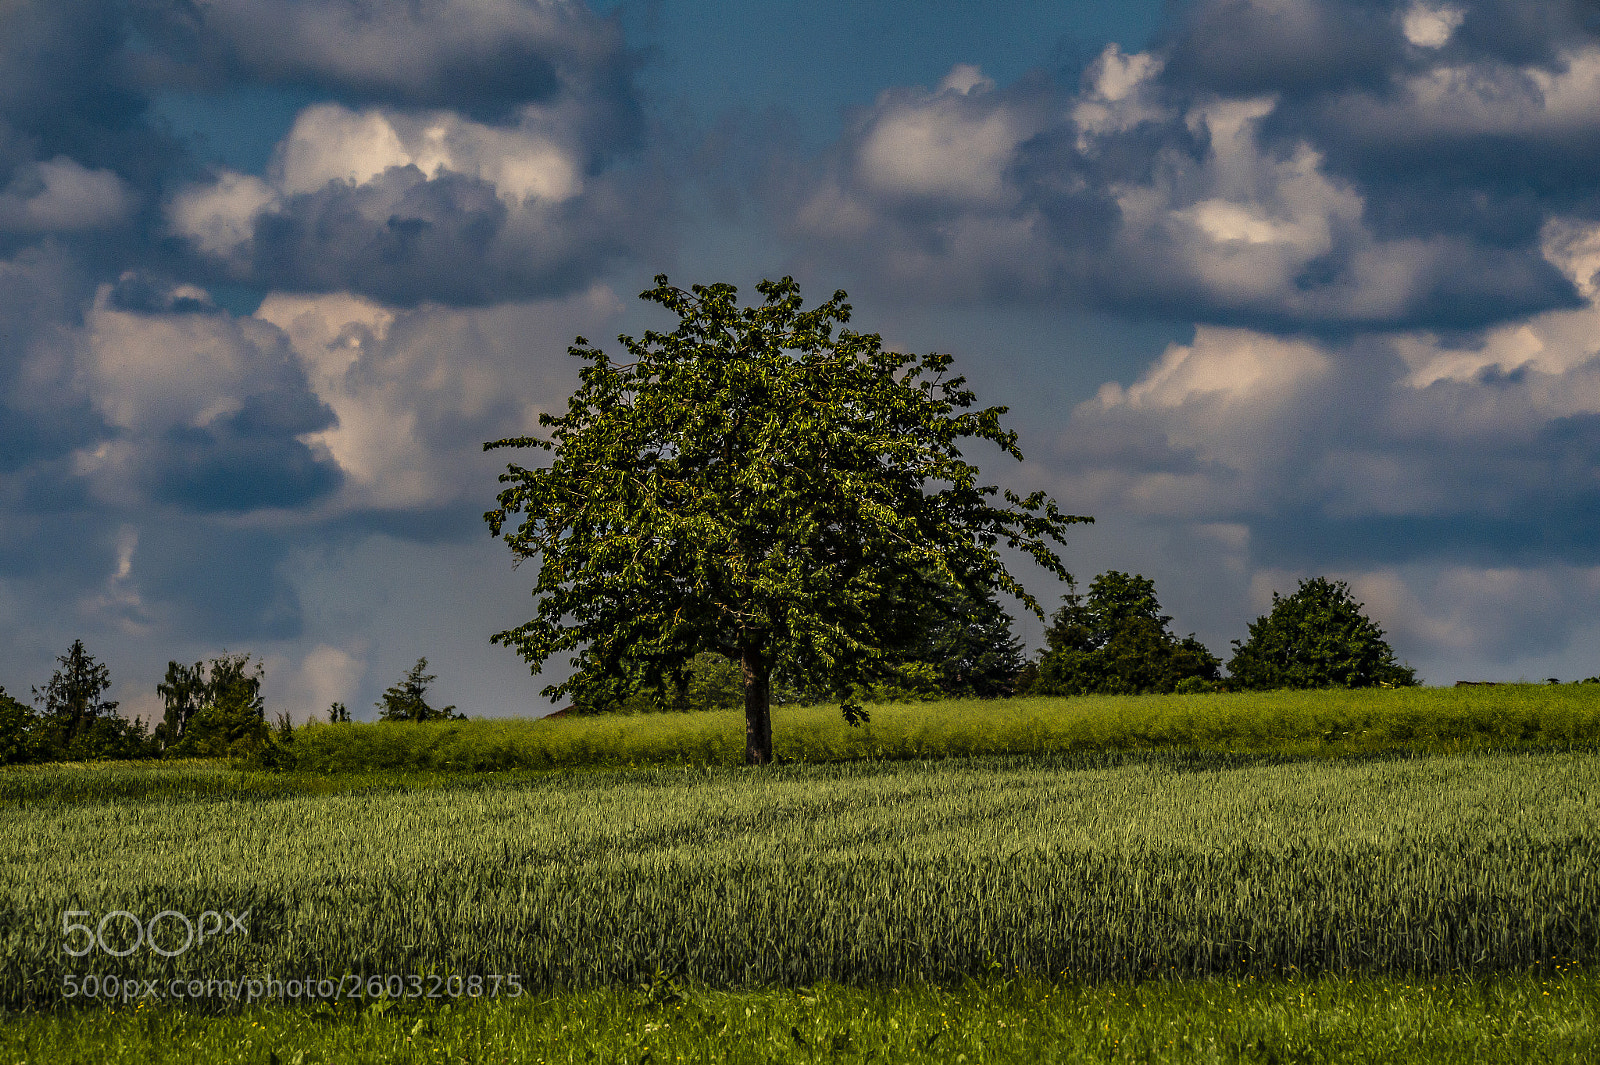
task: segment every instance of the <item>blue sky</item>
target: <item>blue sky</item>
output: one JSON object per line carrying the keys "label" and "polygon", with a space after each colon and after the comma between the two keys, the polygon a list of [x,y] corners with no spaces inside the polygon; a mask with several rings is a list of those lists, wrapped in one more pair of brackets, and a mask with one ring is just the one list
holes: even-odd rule
{"label": "blue sky", "polygon": [[441,698],[478,714],[541,712],[540,680],[487,636],[528,616],[530,581],[481,523],[502,457],[478,449],[560,407],[575,380],[565,344],[663,324],[633,297],[663,270],[681,284],[793,274],[813,297],[849,289],[855,322],[902,349],[951,351],[986,403],[1009,404],[1027,462],[974,455],[995,478],[1098,518],[1075,532],[1066,561],[1083,580],[1113,566],[1151,575],[1175,624],[1223,654],[1278,592],[1316,573],[1345,579],[1428,682],[1600,674],[1600,318],[1594,277],[1600,266],[1600,20],[1577,0],[1195,0],[1189,3],[539,3],[528,0],[64,0],[0,6],[0,686],[24,694],[78,636],[110,665],[124,707],[150,714],[166,662],[248,650],[266,660],[268,704],[301,718],[341,699],[359,714],[421,654],[431,659]]}

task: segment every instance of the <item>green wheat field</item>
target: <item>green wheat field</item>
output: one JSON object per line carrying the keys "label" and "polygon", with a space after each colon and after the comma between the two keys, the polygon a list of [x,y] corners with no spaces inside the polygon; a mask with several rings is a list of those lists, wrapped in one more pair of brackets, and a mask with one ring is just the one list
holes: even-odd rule
{"label": "green wheat field", "polygon": [[[302,728],[280,772],[209,763],[18,767],[0,773],[0,1061],[692,1061],[1584,1061],[1600,1056],[1600,685],[1380,692],[1038,700],[875,707],[871,726],[848,730],[833,708],[778,708],[774,728],[784,765],[758,770],[730,764],[743,746],[737,715],[716,713],[585,720]],[[211,931],[187,942],[185,921]]]}

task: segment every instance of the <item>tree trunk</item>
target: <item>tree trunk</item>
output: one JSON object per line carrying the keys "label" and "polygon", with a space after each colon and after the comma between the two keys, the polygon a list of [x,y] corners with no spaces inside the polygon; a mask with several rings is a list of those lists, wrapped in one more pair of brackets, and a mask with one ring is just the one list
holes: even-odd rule
{"label": "tree trunk", "polygon": [[752,765],[764,765],[772,762],[772,747],[770,701],[770,664],[758,649],[746,646],[741,653],[741,670],[744,688],[746,723],[746,762]]}

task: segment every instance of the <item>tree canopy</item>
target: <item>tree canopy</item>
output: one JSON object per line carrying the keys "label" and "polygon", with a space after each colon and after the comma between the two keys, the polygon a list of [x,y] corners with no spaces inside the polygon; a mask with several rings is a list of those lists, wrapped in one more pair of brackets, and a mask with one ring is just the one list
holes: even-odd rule
{"label": "tree canopy", "polygon": [[[851,722],[864,716],[848,692],[873,673],[903,608],[894,592],[927,572],[978,595],[986,588],[1007,591],[1042,616],[1038,604],[1005,568],[998,548],[1018,549],[1061,579],[1068,575],[1049,542],[1063,543],[1067,525],[1090,519],[1063,514],[1041,491],[1026,497],[983,483],[960,449],[966,439],[986,440],[1020,461],[1016,434],[1002,427],[1003,406],[972,410],[975,399],[947,354],[909,355],[885,349],[879,336],[841,328],[851,315],[843,291],[808,311],[792,278],[758,284],[763,303],[741,307],[731,284],[676,288],[662,275],[642,297],[678,315],[676,330],[619,337],[630,361],[618,362],[580,336],[569,351],[586,364],[565,414],[540,416],[549,437],[524,436],[488,442],[486,448],[535,448],[551,453],[549,466],[508,465],[489,525],[519,559],[538,559],[535,617],[492,638],[521,652],[536,672],[554,655],[572,655],[580,677],[625,675],[650,685],[683,671],[698,652],[715,651],[740,664],[747,724],[746,757],[755,764],[771,761],[770,690],[774,671],[830,679]],[[570,682],[545,689],[553,697],[571,691]]]}
{"label": "tree canopy", "polygon": [[[1012,619],[986,588],[973,595],[958,587],[927,580],[920,586],[900,589],[896,594],[902,606],[883,642],[883,652],[850,693],[870,702],[900,702],[969,697],[987,698],[1011,695],[1025,663],[1021,645],[1012,632]],[[743,704],[743,685],[738,665],[718,652],[697,653],[679,678],[654,687],[628,688],[625,676],[572,678],[573,710],[580,714],[695,711],[733,708]],[[838,686],[828,676],[810,677],[774,672],[771,696],[774,703],[824,702],[838,694]]]}
{"label": "tree canopy", "polygon": [[1113,570],[1101,574],[1092,581],[1086,597],[1078,594],[1074,583],[1046,633],[1048,648],[1040,660],[1028,693],[1038,695],[1123,694],[1164,693],[1218,683],[1220,662],[1192,634],[1180,640],[1168,629],[1172,618],[1162,614],[1152,579]]}
{"label": "tree canopy", "polygon": [[1295,594],[1282,598],[1275,590],[1271,611],[1250,624],[1246,642],[1233,641],[1234,654],[1228,664],[1233,687],[1248,690],[1415,686],[1418,682],[1414,670],[1397,662],[1381,628],[1363,614],[1363,605],[1354,599],[1345,582],[1318,577],[1301,581]]}

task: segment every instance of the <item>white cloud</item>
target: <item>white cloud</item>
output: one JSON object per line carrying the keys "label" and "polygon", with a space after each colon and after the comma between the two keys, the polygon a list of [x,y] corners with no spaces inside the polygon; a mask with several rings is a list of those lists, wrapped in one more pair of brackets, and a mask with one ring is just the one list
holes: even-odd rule
{"label": "white cloud", "polygon": [[365,646],[361,644],[344,647],[319,642],[297,660],[281,653],[265,659],[266,673],[265,695],[270,708],[282,707],[293,721],[326,720],[327,709],[335,702],[346,703],[354,716],[362,708],[349,706],[356,698],[367,670]]}
{"label": "white cloud", "polygon": [[23,167],[0,197],[0,229],[27,232],[75,232],[107,228],[125,222],[133,206],[133,196],[116,174],[108,169],[89,169],[64,155]]}
{"label": "white cloud", "polygon": [[189,237],[201,252],[221,258],[229,258],[251,239],[257,215],[281,202],[279,192],[259,178],[226,170],[219,173],[211,184],[189,186],[173,197],[167,208],[169,222],[176,233]]}
{"label": "white cloud", "polygon": [[1164,60],[1150,53],[1123,54],[1114,42],[1085,71],[1086,91],[1080,94],[1070,111],[1071,121],[1078,131],[1077,145],[1080,152],[1093,153],[1097,139],[1111,133],[1124,132],[1144,122],[1162,118],[1167,113],[1156,98],[1153,82],[1164,66]]}
{"label": "white cloud", "polygon": [[142,635],[152,628],[153,619],[142,598],[133,574],[134,558],[139,539],[138,529],[131,525],[123,525],[116,534],[114,569],[106,579],[98,593],[79,602],[79,615],[85,619],[111,624],[127,635]]}
{"label": "white cloud", "polygon": [[1402,28],[1407,41],[1418,47],[1436,49],[1445,46],[1464,20],[1465,14],[1460,8],[1447,5],[1438,5],[1417,2],[1405,11],[1402,21]]}
{"label": "white cloud", "polygon": [[[317,192],[331,183],[358,187],[373,183],[391,169],[413,167],[428,181],[455,174],[482,180],[514,211],[533,206],[558,204],[582,193],[584,183],[578,156],[548,131],[545,116],[530,108],[517,126],[493,127],[444,111],[409,113],[379,108],[355,111],[333,103],[304,108],[278,148],[270,180],[223,170],[210,181],[181,189],[167,204],[167,219],[173,231],[190,239],[198,250],[223,259],[232,258],[247,247],[262,213],[281,209],[287,197]],[[385,218],[395,203],[393,193],[362,202],[368,211]]]}
{"label": "white cloud", "polygon": [[1094,403],[1104,410],[1122,406],[1133,408],[1175,408],[1197,401],[1214,401],[1229,405],[1245,404],[1258,415],[1276,403],[1301,392],[1328,370],[1329,357],[1313,343],[1281,339],[1246,329],[1200,326],[1191,345],[1170,345],[1158,361],[1127,389],[1113,383],[1102,386]]}
{"label": "white cloud", "polygon": [[1596,302],[1595,276],[1600,267],[1600,225],[1557,218],[1545,226],[1545,256],[1572,278],[1586,302],[1581,308],[1549,311],[1489,329],[1469,346],[1451,346],[1432,333],[1418,332],[1398,336],[1392,343],[1410,371],[1403,383],[1416,390],[1441,382],[1470,382],[1489,370],[1505,375],[1530,370],[1534,376],[1526,379],[1519,394],[1547,417],[1600,411],[1600,374],[1593,362],[1600,356],[1600,303]]}
{"label": "white cloud", "polygon": [[531,110],[516,127],[487,126],[446,111],[410,113],[374,108],[357,112],[332,103],[302,110],[279,150],[279,188],[284,195],[317,191],[330,182],[364,185],[393,167],[414,166],[431,180],[449,172],[480,179],[494,186],[498,195],[513,206],[529,199],[558,203],[581,193],[583,183],[577,158],[550,137],[539,110]]}
{"label": "white cloud", "polygon": [[137,432],[155,432],[174,426],[201,427],[240,409],[247,394],[260,385],[263,374],[276,377],[283,369],[286,350],[281,333],[262,322],[216,314],[144,314],[117,309],[110,300],[111,286],[103,286],[87,317],[87,351],[81,374],[91,401],[110,425]]}
{"label": "white cloud", "polygon": [[892,196],[939,198],[955,202],[981,205],[994,204],[1004,196],[1003,173],[1018,144],[1037,128],[1031,117],[983,99],[993,84],[972,66],[956,66],[934,94],[919,92],[883,103],[864,129],[856,163],[859,179],[874,191]]}
{"label": "white cloud", "polygon": [[1484,255],[1465,235],[1380,233],[1369,221],[1367,196],[1352,179],[1335,172],[1309,134],[1297,139],[1269,126],[1281,111],[1277,95],[1167,97],[1159,80],[1164,58],[1146,53],[1126,55],[1112,45],[1090,66],[1081,92],[1062,106],[1032,86],[969,92],[886,91],[839,144],[833,165],[797,200],[792,223],[798,237],[860,257],[865,246],[876,282],[938,298],[980,291],[1035,298],[1104,299],[1130,307],[1168,301],[1208,312],[1320,323],[1382,323],[1403,318],[1431,296],[1434,287]]}

